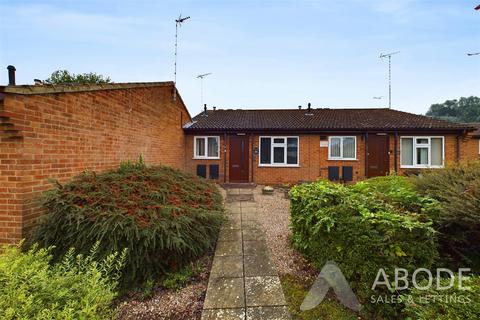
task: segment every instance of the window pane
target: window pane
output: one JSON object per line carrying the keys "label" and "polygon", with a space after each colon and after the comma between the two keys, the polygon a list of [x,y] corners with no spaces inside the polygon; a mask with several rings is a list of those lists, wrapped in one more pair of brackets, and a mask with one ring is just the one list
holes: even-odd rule
{"label": "window pane", "polygon": [[343,139],[343,158],[352,159],[356,158],[355,157],[355,138],[351,137],[348,137]]}
{"label": "window pane", "polygon": [[411,138],[402,138],[401,141],[401,164],[404,165],[413,165],[413,139]]}
{"label": "window pane", "polygon": [[415,164],[422,165],[428,165],[428,148],[420,147],[422,148],[417,148],[417,163]]}
{"label": "window pane", "polygon": [[426,138],[418,138],[420,139],[416,139],[416,143],[419,144],[428,144],[428,139]]}
{"label": "window pane", "polygon": [[297,138],[287,138],[287,164],[298,164],[297,154],[298,146],[298,142]]}
{"label": "window pane", "polygon": [[218,138],[214,137],[209,137],[208,140],[208,157],[218,157]]}
{"label": "window pane", "polygon": [[282,138],[274,138],[274,143],[283,143],[286,141]]}
{"label": "window pane", "polygon": [[271,162],[271,139],[269,138],[261,138],[260,145],[260,150],[261,148],[260,155],[260,163],[263,164],[270,164]]}
{"label": "window pane", "polygon": [[436,166],[442,166],[443,164],[443,139],[441,138],[431,138],[431,165]]}
{"label": "window pane", "polygon": [[196,141],[196,156],[205,156],[205,139],[203,138],[197,138]]}
{"label": "window pane", "polygon": [[274,155],[274,163],[282,163],[282,165],[285,161],[285,148],[283,147],[274,147],[274,151],[273,149]]}
{"label": "window pane", "polygon": [[334,158],[337,157],[341,157],[341,145],[340,147],[341,142],[341,138],[331,138],[330,143],[330,157]]}

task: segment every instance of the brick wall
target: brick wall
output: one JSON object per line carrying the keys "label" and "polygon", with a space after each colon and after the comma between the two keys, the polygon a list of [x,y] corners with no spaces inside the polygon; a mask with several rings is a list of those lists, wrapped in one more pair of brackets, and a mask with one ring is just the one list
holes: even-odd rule
{"label": "brick wall", "polygon": [[[301,181],[313,181],[319,178],[328,178],[328,166],[353,166],[353,177],[355,181],[365,179],[365,139],[364,134],[357,134],[357,160],[349,161],[328,160],[328,147],[320,147],[321,136],[328,136],[328,134],[304,134],[298,135],[290,134],[299,137],[299,167],[260,167],[258,155],[254,155],[252,164],[251,152],[248,156],[251,176],[250,181],[259,184],[272,184],[297,183]],[[197,164],[220,164],[220,175],[219,182],[224,182],[224,158],[223,147],[224,141],[223,134],[209,134],[220,136],[221,145],[220,152],[220,160],[199,160],[193,159],[193,144],[194,134],[187,134],[185,154],[187,158],[186,170],[195,174]],[[456,134],[438,134],[437,135],[445,137],[445,160],[446,164],[456,163]],[[478,139],[461,138],[461,161],[475,159],[478,154],[473,156],[473,150],[478,147]],[[395,172],[395,135],[389,134],[389,147],[390,157],[389,162],[390,172]],[[419,171],[417,169],[407,169],[401,168],[400,159],[400,138],[403,134],[399,134],[397,145],[397,173],[402,174]],[[249,148],[250,152],[259,146],[259,134],[251,134]],[[229,182],[228,175],[228,135],[227,137],[227,151],[226,156],[227,160],[226,181]],[[404,136],[426,135],[418,133],[409,133]],[[261,134],[267,136],[270,134]]]}
{"label": "brick wall", "polygon": [[183,125],[191,119],[179,95],[176,101],[172,101],[172,85],[160,85],[155,86],[76,92],[41,94],[28,94],[8,93],[3,96],[3,102],[0,106],[0,120],[10,123],[20,130],[21,138],[12,138],[1,132],[0,153],[0,242],[14,242],[25,236],[41,213],[39,197],[42,192],[52,187],[48,179],[57,179],[62,183],[85,170],[100,171],[116,167],[121,161],[138,159],[141,154],[148,164],[164,164],[183,169],[185,165]]}

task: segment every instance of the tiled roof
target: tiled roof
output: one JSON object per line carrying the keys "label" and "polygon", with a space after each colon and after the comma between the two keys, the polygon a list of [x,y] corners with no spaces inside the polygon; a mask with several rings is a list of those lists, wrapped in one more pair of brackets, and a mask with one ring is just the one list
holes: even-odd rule
{"label": "tiled roof", "polygon": [[455,130],[472,129],[472,127],[465,125],[390,109],[312,109],[309,116],[306,109],[273,109],[251,110],[246,109],[240,110],[208,110],[206,114],[204,112],[194,117],[192,123],[185,125],[185,131],[236,131],[240,130],[249,131],[269,130],[274,131],[307,131],[376,130]]}

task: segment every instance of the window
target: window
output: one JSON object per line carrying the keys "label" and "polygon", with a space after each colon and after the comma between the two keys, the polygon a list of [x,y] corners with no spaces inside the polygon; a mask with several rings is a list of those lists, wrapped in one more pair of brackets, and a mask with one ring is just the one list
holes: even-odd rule
{"label": "window", "polygon": [[444,163],[444,137],[401,137],[400,149],[401,153],[400,160],[401,158],[401,167],[408,168],[420,168],[443,167]]}
{"label": "window", "polygon": [[194,159],[219,159],[219,136],[196,136],[194,139]]}
{"label": "window", "polygon": [[338,136],[329,137],[329,155],[328,160],[356,160],[356,136],[344,136],[346,137]]}
{"label": "window", "polygon": [[298,137],[260,137],[260,166],[298,166],[298,150],[299,152],[298,143]]}

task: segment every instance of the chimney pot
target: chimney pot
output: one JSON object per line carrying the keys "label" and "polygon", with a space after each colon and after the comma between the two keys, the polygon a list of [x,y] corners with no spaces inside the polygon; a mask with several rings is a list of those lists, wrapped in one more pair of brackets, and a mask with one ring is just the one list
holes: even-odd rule
{"label": "chimney pot", "polygon": [[216,109],[215,105],[214,107],[213,105],[213,111],[217,110]]}
{"label": "chimney pot", "polygon": [[37,85],[43,85],[43,84],[42,80],[38,79],[34,79],[34,84]]}
{"label": "chimney pot", "polygon": [[300,105],[299,104],[298,109],[301,110],[302,106]]}
{"label": "chimney pot", "polygon": [[16,69],[14,66],[10,65],[8,66],[7,67],[8,72],[9,84],[7,85],[14,86],[16,85],[15,77],[15,73]]}

